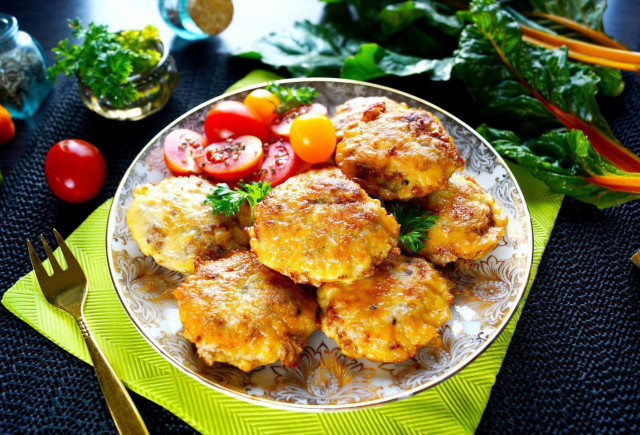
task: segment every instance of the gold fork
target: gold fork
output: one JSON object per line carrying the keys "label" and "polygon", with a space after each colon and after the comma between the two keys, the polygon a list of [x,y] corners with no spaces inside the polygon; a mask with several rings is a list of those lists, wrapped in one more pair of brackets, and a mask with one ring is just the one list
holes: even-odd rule
{"label": "gold fork", "polygon": [[97,377],[118,432],[129,434],[148,434],[147,429],[138,411],[124,386],[117,376],[100,349],[84,318],[83,309],[87,291],[87,280],[79,263],[58,232],[54,228],[53,232],[62,252],[67,265],[67,269],[62,269],[53,254],[44,237],[40,235],[45,252],[53,270],[53,274],[49,276],[29,240],[27,240],[27,246],[36,277],[42,292],[48,302],[57,308],[67,312],[73,316],[77,323],[87,346],[96,372]]}

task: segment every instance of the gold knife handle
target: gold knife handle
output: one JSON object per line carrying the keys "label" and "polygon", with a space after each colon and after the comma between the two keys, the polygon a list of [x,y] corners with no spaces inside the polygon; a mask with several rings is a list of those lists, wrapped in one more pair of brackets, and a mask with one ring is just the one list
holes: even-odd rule
{"label": "gold knife handle", "polygon": [[119,379],[96,342],[91,331],[83,318],[76,319],[81,332],[89,351],[100,386],[105,397],[106,402],[117,429],[120,434],[140,434],[148,435],[149,433],[136,407],[123,384]]}

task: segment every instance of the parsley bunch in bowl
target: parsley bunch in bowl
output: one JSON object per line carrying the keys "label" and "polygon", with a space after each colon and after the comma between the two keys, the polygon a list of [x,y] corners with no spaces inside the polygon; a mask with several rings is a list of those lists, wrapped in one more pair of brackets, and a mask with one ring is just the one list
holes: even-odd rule
{"label": "parsley bunch in bowl", "polygon": [[119,32],[108,32],[107,26],[90,23],[85,29],[77,18],[69,22],[73,37],[78,40],[79,44],[70,44],[68,39],[63,40],[52,50],[56,55],[56,63],[49,68],[49,76],[53,81],[61,73],[68,77],[74,75],[98,97],[104,99],[115,108],[121,108],[135,101],[139,94],[130,78],[150,70],[162,59],[162,44],[156,27],[149,25],[141,30],[127,30]]}

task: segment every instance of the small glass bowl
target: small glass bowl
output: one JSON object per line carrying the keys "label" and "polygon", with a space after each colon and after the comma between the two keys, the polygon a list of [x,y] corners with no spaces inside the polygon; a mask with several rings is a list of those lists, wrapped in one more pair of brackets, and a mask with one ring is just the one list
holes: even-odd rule
{"label": "small glass bowl", "polygon": [[122,107],[116,108],[103,98],[96,96],[91,89],[78,78],[80,96],[85,105],[91,110],[108,119],[125,120],[140,120],[158,111],[165,106],[172,95],[178,82],[178,74],[176,65],[173,57],[169,55],[169,49],[167,44],[160,42],[157,50],[162,53],[162,57],[154,67],[146,72],[129,77],[128,82],[133,84],[138,92],[139,96],[135,101]]}

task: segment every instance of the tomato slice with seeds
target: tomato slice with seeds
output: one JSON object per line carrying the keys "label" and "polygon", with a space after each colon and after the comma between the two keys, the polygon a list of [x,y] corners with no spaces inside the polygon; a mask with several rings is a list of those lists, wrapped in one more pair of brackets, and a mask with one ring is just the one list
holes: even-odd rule
{"label": "tomato slice with seeds", "polygon": [[258,137],[246,135],[235,138],[230,138],[226,140],[213,143],[206,147],[203,151],[197,158],[197,162],[200,168],[209,176],[217,180],[228,181],[238,180],[250,174],[260,167],[264,155],[262,142]]}
{"label": "tomato slice with seeds", "polygon": [[262,163],[261,168],[249,177],[247,181],[266,181],[270,182],[272,186],[276,186],[282,183],[295,174],[301,161],[294,152],[292,147],[289,142],[284,139],[280,139],[272,143],[265,145],[264,149],[265,157]]}
{"label": "tomato slice with seeds", "polygon": [[165,162],[169,170],[174,176],[191,175],[197,175],[203,173],[196,161],[197,156],[201,154],[206,144],[206,139],[200,134],[192,130],[186,129],[177,129],[168,134],[164,142],[164,156]]}
{"label": "tomato slice with seeds", "polygon": [[300,106],[285,112],[285,114],[275,119],[270,127],[272,134],[278,137],[288,137],[290,132],[291,125],[294,119],[299,116],[306,113],[316,113],[326,115],[328,114],[328,110],[326,106],[318,103],[313,103],[312,105]]}

